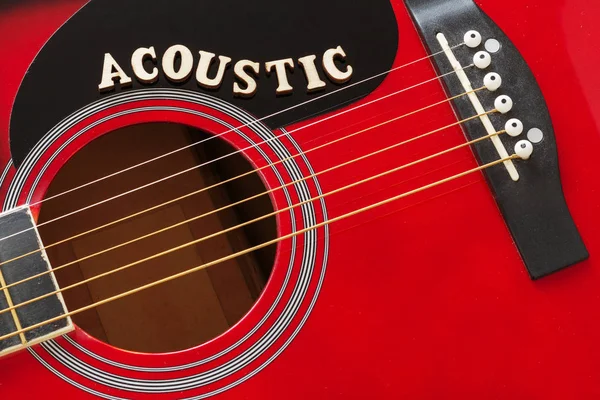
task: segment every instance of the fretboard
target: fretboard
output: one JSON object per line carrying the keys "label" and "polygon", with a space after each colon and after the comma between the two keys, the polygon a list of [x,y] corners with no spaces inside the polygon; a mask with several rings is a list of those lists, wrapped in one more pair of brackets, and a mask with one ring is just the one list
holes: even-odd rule
{"label": "fretboard", "polygon": [[[60,335],[72,330],[71,318],[65,318],[30,330],[26,328],[67,313],[62,297],[58,292],[58,287],[45,253],[29,208],[23,207],[0,214],[0,337],[5,337],[0,343],[0,356],[14,352],[40,342]],[[45,295],[49,296],[33,302],[22,304]]]}

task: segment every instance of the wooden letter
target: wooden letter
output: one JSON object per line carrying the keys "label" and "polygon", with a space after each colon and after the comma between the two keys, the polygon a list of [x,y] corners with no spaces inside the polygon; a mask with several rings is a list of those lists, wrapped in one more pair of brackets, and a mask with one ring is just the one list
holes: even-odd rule
{"label": "wooden letter", "polygon": [[[182,45],[173,45],[165,51],[162,61],[162,67],[165,74],[168,79],[173,82],[182,82],[188,79],[192,73],[194,60],[191,51],[186,47]],[[175,62],[178,54],[181,58],[181,64],[179,70],[175,72]]]}
{"label": "wooden letter", "polygon": [[208,71],[215,55],[214,53],[200,51],[200,59],[196,74],[196,80],[200,86],[210,89],[216,89],[221,85],[226,67],[231,62],[231,58],[224,56],[219,56],[219,64],[216,76],[212,79],[208,79]]}
{"label": "wooden letter", "polygon": [[234,82],[233,87],[234,95],[242,97],[251,97],[255,95],[257,89],[257,85],[256,80],[252,76],[247,73],[245,69],[248,68],[252,70],[254,74],[258,74],[260,69],[260,64],[249,60],[240,60],[235,64],[234,69],[235,74],[237,78],[238,78],[246,84],[246,88],[244,89],[241,88],[238,82]]}
{"label": "wooden letter", "polygon": [[288,83],[287,75],[286,66],[289,66],[292,72],[294,68],[294,63],[292,59],[288,58],[289,59],[275,60],[277,61],[266,62],[265,65],[267,73],[270,73],[274,66],[276,71],[279,86],[276,91],[277,95],[286,94],[293,92],[293,87]]}
{"label": "wooden letter", "polygon": [[338,69],[335,63],[335,58],[340,58],[345,59],[346,55],[343,49],[339,46],[334,49],[330,49],[325,52],[323,56],[323,66],[327,75],[329,79],[336,83],[340,84],[344,83],[350,79],[353,73],[353,69],[349,64],[345,72]]}
{"label": "wooden letter", "polygon": [[312,92],[324,88],[327,84],[321,80],[315,64],[316,55],[310,55],[298,59],[299,64],[302,66],[308,82],[307,89],[308,92]]}
{"label": "wooden letter", "polygon": [[143,83],[153,83],[157,81],[159,72],[157,67],[154,67],[150,73],[144,67],[144,63],[145,59],[149,57],[152,61],[156,62],[156,53],[154,47],[147,48],[143,48],[143,47],[138,49],[133,53],[131,61],[132,66],[134,73],[138,79]]}
{"label": "wooden letter", "polygon": [[118,64],[115,60],[110,53],[105,53],[102,77],[102,81],[99,85],[99,91],[106,91],[114,88],[115,84],[115,79],[118,79],[121,86],[122,87],[130,86],[132,84],[132,80],[123,70]]}

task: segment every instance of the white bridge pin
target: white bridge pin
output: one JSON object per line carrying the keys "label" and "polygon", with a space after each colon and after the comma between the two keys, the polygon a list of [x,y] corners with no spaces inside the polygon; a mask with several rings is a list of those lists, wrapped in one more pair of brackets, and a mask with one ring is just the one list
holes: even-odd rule
{"label": "white bridge pin", "polygon": [[465,34],[464,38],[464,42],[467,46],[471,48],[475,48],[482,44],[482,37],[480,33],[474,30],[470,30]]}
{"label": "white bridge pin", "polygon": [[526,140],[520,140],[515,146],[515,154],[524,160],[528,160],[531,156],[533,152],[533,147],[532,143]]}
{"label": "white bridge pin", "polygon": [[502,83],[502,79],[500,75],[496,73],[488,73],[484,78],[484,85],[488,90],[493,92],[499,89]]}
{"label": "white bridge pin", "polygon": [[497,97],[494,103],[496,110],[503,114],[505,114],[509,112],[513,107],[513,103],[512,99],[508,96],[504,95]]}
{"label": "white bridge pin", "polygon": [[524,129],[524,125],[523,124],[519,119],[514,118],[509,120],[508,120],[505,125],[505,129],[508,134],[512,137],[516,137],[522,134]]}
{"label": "white bridge pin", "polygon": [[484,51],[480,51],[475,54],[473,59],[473,63],[477,68],[481,69],[485,69],[491,65],[491,60],[492,62],[491,56],[488,52]]}

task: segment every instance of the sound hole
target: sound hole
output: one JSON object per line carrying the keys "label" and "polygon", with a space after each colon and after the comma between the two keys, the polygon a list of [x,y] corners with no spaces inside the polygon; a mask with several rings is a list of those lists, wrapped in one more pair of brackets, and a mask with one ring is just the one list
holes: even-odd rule
{"label": "sound hole", "polygon": [[[214,338],[236,323],[247,313],[259,296],[270,275],[275,255],[273,246],[234,259],[140,292],[74,316],[74,322],[95,338],[122,349],[151,353],[162,353],[190,348]],[[49,186],[48,197],[206,138],[207,134],[183,125],[163,123],[153,123],[127,127],[99,137],[77,152],[60,170]],[[64,292],[63,296],[70,311],[276,238],[276,220],[272,217],[140,264]],[[267,190],[255,173],[48,249],[47,253],[54,268],[244,199]],[[40,228],[41,239],[48,245],[247,172],[253,168],[243,156],[236,154],[174,178]],[[266,195],[114,250],[76,263],[56,272],[57,281],[62,288],[92,277],[273,212],[270,196]],[[64,196],[43,203],[39,219],[41,223],[164,177],[234,152],[234,148],[221,139],[215,138],[194,147]]]}

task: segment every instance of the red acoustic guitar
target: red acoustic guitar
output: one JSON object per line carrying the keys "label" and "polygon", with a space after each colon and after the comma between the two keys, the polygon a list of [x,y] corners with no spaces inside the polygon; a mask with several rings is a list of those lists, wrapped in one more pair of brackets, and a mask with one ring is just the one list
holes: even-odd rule
{"label": "red acoustic guitar", "polygon": [[0,3],[0,46],[3,56],[0,101],[0,399],[401,399],[597,399],[600,395],[600,265],[594,261],[600,250],[600,174],[596,163],[600,140],[600,79],[597,75],[600,5],[585,0],[395,0],[213,1],[19,0]]}

